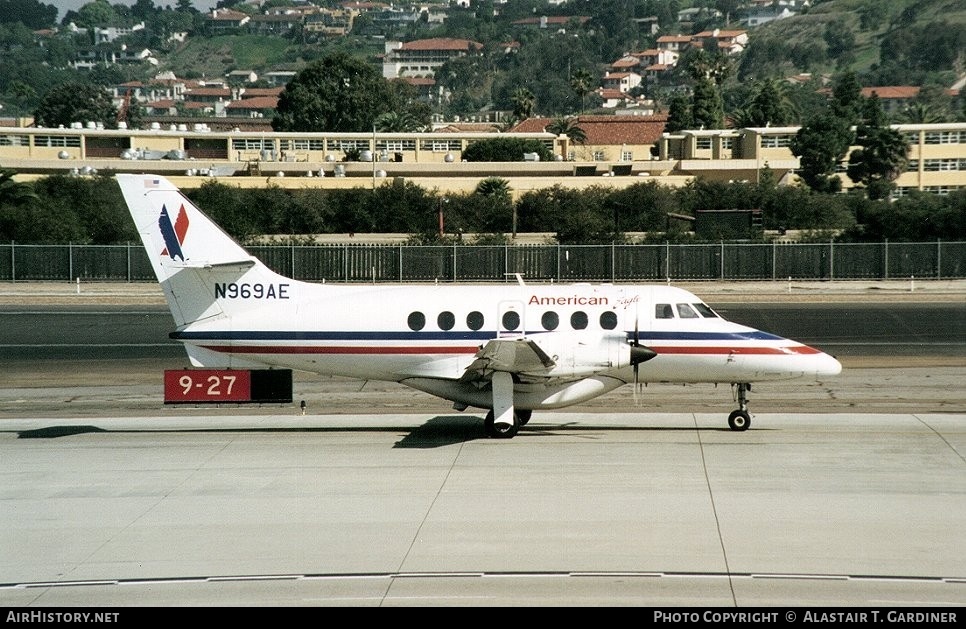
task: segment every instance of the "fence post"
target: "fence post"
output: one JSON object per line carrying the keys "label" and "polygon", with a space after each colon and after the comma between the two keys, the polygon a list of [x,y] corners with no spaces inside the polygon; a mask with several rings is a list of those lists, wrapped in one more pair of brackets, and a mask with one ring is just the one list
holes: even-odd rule
{"label": "fence post", "polygon": [[293,279],[297,279],[295,265],[295,245],[293,241],[290,245],[290,258],[291,276]]}
{"label": "fence post", "polygon": [[725,245],[723,239],[720,244],[720,259],[719,263],[720,271],[720,280],[723,281],[725,276]]}
{"label": "fence post", "polygon": [[15,251],[15,241],[11,240],[11,281],[14,282],[16,281],[16,265],[15,260],[16,262]]}
{"label": "fence post", "polygon": [[669,283],[670,279],[670,245],[669,241],[666,241],[666,250],[665,269],[665,273],[666,279]]}
{"label": "fence post", "polygon": [[941,239],[937,239],[937,252],[936,261],[937,259],[936,268],[936,278],[937,280],[941,279]]}
{"label": "fence post", "polygon": [[127,277],[127,281],[129,284],[132,280],[131,255],[131,245],[130,241],[127,241],[126,246]]}
{"label": "fence post", "polygon": [[616,242],[612,242],[611,251],[611,282],[614,283],[616,278]]}
{"label": "fence post", "polygon": [[834,240],[830,240],[829,259],[829,277],[830,281],[834,281]]}
{"label": "fence post", "polygon": [[775,281],[777,274],[777,241],[773,240],[772,255],[772,280]]}
{"label": "fence post", "polygon": [[884,280],[889,280],[889,255],[888,238],[886,238],[884,242]]}

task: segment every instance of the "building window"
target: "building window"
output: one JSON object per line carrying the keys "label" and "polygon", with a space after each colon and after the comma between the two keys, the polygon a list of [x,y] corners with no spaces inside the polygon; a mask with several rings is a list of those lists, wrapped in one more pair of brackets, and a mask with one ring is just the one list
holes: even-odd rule
{"label": "building window", "polygon": [[269,149],[274,148],[274,141],[261,138],[240,138],[236,139],[232,139],[232,150],[252,150]]}
{"label": "building window", "polygon": [[592,157],[594,161],[606,161],[606,152],[598,150],[593,152]]}
{"label": "building window", "polygon": [[621,154],[621,161],[633,161],[633,152],[631,151],[622,151]]}
{"label": "building window", "polygon": [[762,148],[781,148],[790,146],[792,136],[786,135],[782,135],[780,136],[763,136],[761,139],[761,144]]}
{"label": "building window", "polygon": [[421,144],[421,149],[435,152],[462,151],[462,144],[460,140],[424,140]]}
{"label": "building window", "polygon": [[41,135],[34,135],[34,147],[48,147],[52,148],[57,147],[69,147],[80,148],[80,136],[63,136]]}
{"label": "building window", "polygon": [[416,141],[414,140],[381,140],[377,141],[377,150],[383,150],[392,152],[415,151],[416,149]]}
{"label": "building window", "polygon": [[294,139],[287,142],[287,150],[291,150],[306,151],[310,150],[317,151],[325,151],[325,139]]}
{"label": "building window", "polygon": [[29,136],[25,135],[0,135],[0,146],[29,146]]}
{"label": "building window", "polygon": [[700,137],[696,139],[696,149],[701,150],[710,150],[712,147],[712,139],[709,137]]}

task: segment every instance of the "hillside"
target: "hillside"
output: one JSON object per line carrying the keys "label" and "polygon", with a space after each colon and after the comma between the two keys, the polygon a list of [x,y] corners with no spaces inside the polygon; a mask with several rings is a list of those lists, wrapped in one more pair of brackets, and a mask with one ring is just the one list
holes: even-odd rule
{"label": "hillside", "polygon": [[[828,0],[816,4],[803,14],[762,25],[751,32],[752,48],[742,61],[742,73],[747,76],[771,75],[776,67],[819,74],[828,74],[847,69],[860,74],[872,73],[882,65],[901,66],[897,81],[911,65],[917,65],[917,58],[910,59],[902,45],[910,45],[909,37],[917,38],[913,46],[928,50],[931,41],[953,42],[950,48],[957,50],[943,65],[939,59],[934,64],[946,67],[920,67],[924,71],[947,72],[953,75],[963,74],[966,68],[966,5],[961,0]],[[896,55],[883,60],[881,52],[884,43],[895,41],[897,48]],[[834,33],[844,33],[845,37],[837,38],[827,36],[830,29]],[[767,49],[769,54],[762,54],[761,49]]]}

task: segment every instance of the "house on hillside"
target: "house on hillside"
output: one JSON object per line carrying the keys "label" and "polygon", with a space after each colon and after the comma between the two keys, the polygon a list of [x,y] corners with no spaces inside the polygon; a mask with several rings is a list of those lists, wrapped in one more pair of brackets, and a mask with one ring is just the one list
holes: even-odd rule
{"label": "house on hillside", "polygon": [[383,64],[383,76],[388,79],[408,77],[433,77],[436,70],[449,60],[465,56],[482,54],[483,44],[471,40],[447,38],[433,38],[408,42],[390,41],[386,42]]}

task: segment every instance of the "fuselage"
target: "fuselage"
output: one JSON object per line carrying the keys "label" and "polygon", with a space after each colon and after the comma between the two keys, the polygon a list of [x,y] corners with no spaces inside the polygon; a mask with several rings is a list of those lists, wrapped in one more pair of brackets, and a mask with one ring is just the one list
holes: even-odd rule
{"label": "fuselage", "polygon": [[[276,366],[334,375],[400,382],[467,405],[486,407],[489,397],[475,384],[461,381],[481,348],[491,339],[528,339],[551,359],[554,365],[514,374],[515,398],[520,408],[555,408],[586,400],[629,382],[749,382],[806,377],[818,378],[839,373],[841,366],[833,357],[800,343],[724,320],[690,291],[663,285],[428,285],[356,286],[312,284],[283,279],[269,282],[246,282],[244,275],[235,282],[216,284],[215,297],[223,313],[193,323],[171,335],[185,343],[195,364],[207,366]],[[657,355],[635,367],[628,358],[631,344],[643,345]]]}

